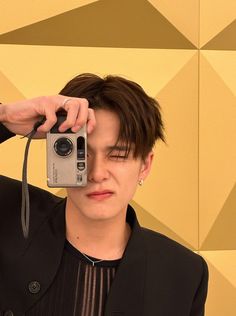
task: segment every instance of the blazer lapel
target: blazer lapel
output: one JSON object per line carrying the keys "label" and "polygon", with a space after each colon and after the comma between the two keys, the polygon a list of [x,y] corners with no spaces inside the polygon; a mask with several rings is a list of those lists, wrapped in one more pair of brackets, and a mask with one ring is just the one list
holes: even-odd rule
{"label": "blazer lapel", "polygon": [[[16,273],[12,277],[9,273],[8,276],[13,278],[6,283],[10,285],[9,291],[9,301],[8,306],[14,311],[14,315],[22,315],[42,296],[52,282],[59,265],[64,246],[65,238],[65,212],[64,214],[65,201],[63,200],[55,206],[51,214],[50,218],[43,221],[37,231],[34,232],[32,237],[25,241],[25,246],[20,257],[17,261],[17,267],[14,262],[10,265],[10,271],[15,271]],[[35,282],[40,287],[40,291],[33,294],[32,289],[30,292],[30,286]],[[36,214],[32,215],[34,221],[35,221]],[[32,228],[35,226],[33,221],[32,223]]]}
{"label": "blazer lapel", "polygon": [[144,297],[144,292],[146,269],[147,251],[143,237],[141,228],[137,220],[134,210],[129,205],[127,212],[127,221],[132,225],[132,233],[127,245],[124,255],[118,268],[109,293],[105,311],[105,316],[139,316],[143,315]]}

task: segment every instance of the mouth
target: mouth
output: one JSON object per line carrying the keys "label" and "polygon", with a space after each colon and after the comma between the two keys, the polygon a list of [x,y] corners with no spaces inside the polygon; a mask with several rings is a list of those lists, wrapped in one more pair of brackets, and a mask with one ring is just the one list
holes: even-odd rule
{"label": "mouth", "polygon": [[88,198],[100,201],[101,200],[107,199],[111,197],[114,193],[114,192],[108,190],[105,190],[101,191],[95,191],[88,194],[87,195]]}

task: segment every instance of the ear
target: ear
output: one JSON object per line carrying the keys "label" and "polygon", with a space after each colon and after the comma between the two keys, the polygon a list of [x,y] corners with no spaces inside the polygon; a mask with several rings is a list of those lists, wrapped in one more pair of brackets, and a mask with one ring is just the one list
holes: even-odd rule
{"label": "ear", "polygon": [[142,161],[140,171],[139,178],[144,180],[148,175],[151,169],[153,159],[154,155],[154,153],[152,150],[151,153],[150,151],[144,161]]}

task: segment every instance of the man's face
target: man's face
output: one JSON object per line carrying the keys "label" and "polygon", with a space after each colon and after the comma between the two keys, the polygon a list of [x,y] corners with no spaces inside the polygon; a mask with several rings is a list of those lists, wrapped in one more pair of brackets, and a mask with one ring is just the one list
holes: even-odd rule
{"label": "man's face", "polygon": [[122,144],[115,145],[118,137],[120,125],[118,116],[114,113],[106,110],[95,110],[96,121],[97,123],[93,132],[88,137],[88,183],[86,187],[76,188],[67,188],[68,200],[68,205],[88,219],[93,220],[105,220],[112,219],[118,216],[125,216],[127,207],[135,192],[139,179],[145,179],[150,170],[153,155],[151,151],[144,162],[140,158],[134,159],[131,151],[127,159],[125,156],[125,148],[122,148]]}

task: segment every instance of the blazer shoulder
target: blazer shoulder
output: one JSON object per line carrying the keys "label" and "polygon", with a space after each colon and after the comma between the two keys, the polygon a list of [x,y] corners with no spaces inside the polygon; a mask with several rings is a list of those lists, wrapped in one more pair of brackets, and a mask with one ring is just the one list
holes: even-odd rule
{"label": "blazer shoulder", "polygon": [[[21,181],[4,176],[0,175],[0,202],[8,212],[19,210],[21,206],[22,192],[22,183]],[[63,201],[63,199],[45,190],[30,184],[28,184],[29,194],[31,207],[36,211],[38,208],[38,210],[46,213],[59,203]]]}
{"label": "blazer shoulder", "polygon": [[207,264],[205,260],[202,256],[198,254],[174,240],[158,232],[153,231],[149,229],[142,227],[142,232],[144,237],[147,250],[148,266],[151,267],[150,271],[154,271],[156,266],[161,266],[161,271],[167,271],[168,278],[173,279],[178,279],[180,283],[184,280],[190,280],[187,282],[190,282],[192,287],[196,289],[201,286],[206,294],[208,279],[208,268]]}
{"label": "blazer shoulder", "polygon": [[148,252],[155,256],[155,255],[159,256],[161,253],[164,256],[168,256],[168,260],[173,260],[177,263],[179,262],[193,265],[202,266],[202,264],[205,264],[205,260],[201,256],[185,246],[165,235],[147,228],[142,227],[142,232],[146,241]]}
{"label": "blazer shoulder", "polygon": [[[51,228],[55,225],[60,228],[62,233],[64,230],[64,214],[65,200],[54,195],[47,191],[32,185],[28,185],[29,193],[30,208],[29,225],[29,239],[26,241],[23,236],[21,220],[22,188],[22,182],[20,181],[3,176],[0,176],[0,202],[1,206],[0,217],[0,240],[2,241],[0,245],[0,252],[5,256],[8,250],[13,249],[12,257],[19,255],[24,251],[26,244],[31,243],[33,236],[37,236],[41,229]],[[51,235],[47,235],[48,239]]]}
{"label": "blazer shoulder", "polygon": [[[182,297],[184,303],[188,299],[192,302],[191,311],[188,315],[204,315],[204,306],[207,294],[209,273],[207,264],[203,257],[179,243],[164,235],[146,228],[142,228],[143,238],[145,241],[147,252],[146,268],[149,282],[152,286],[155,292],[157,288],[156,284],[160,283],[163,284],[165,289],[175,289],[174,297]],[[157,282],[154,281],[156,277]]]}

